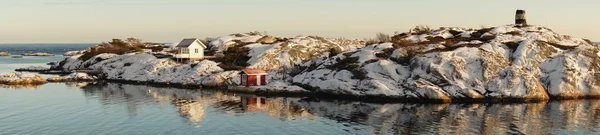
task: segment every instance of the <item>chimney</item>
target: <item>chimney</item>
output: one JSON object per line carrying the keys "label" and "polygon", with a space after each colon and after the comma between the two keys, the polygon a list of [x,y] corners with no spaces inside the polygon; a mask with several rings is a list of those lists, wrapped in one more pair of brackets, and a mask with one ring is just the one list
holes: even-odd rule
{"label": "chimney", "polygon": [[525,10],[520,10],[520,9],[516,11],[515,22],[516,26],[520,26],[522,27],[527,26],[526,18],[526,14]]}

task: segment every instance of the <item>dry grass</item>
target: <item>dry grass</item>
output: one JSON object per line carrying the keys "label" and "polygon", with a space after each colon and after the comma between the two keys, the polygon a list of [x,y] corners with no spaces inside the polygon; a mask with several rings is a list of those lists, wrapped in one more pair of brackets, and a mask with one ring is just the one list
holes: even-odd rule
{"label": "dry grass", "polygon": [[144,43],[140,40],[135,38],[129,38],[125,40],[119,39],[113,39],[109,42],[105,42],[99,45],[90,48],[84,52],[82,56],[77,59],[84,60],[84,61],[89,59],[97,55],[105,53],[112,53],[121,55],[122,54],[136,52],[141,52],[142,48],[143,48],[149,43]]}
{"label": "dry grass", "polygon": [[391,37],[387,34],[383,33],[377,33],[376,36],[376,40],[380,42],[389,42],[391,41]]}
{"label": "dry grass", "polygon": [[413,28],[411,33],[422,35],[420,34],[428,34],[432,32],[432,30],[429,26],[423,25],[419,25],[417,26],[414,28]]}

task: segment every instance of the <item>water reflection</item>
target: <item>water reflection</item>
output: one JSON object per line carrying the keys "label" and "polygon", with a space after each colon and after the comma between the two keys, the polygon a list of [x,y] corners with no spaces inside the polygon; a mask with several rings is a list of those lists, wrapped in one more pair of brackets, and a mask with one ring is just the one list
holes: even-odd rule
{"label": "water reflection", "polygon": [[325,100],[313,98],[270,98],[207,90],[190,90],[167,88],[158,88],[135,85],[107,83],[103,84],[87,84],[81,88],[87,97],[101,100],[103,104],[125,103],[128,112],[131,117],[135,117],[140,105],[171,105],[175,107],[178,114],[183,118],[192,123],[201,123],[210,109],[219,113],[237,115],[252,113],[263,114],[283,122],[301,119],[319,123],[315,119],[327,119],[332,120],[344,127],[357,127],[364,126],[369,128],[356,128],[344,129],[348,132],[355,133],[359,130],[366,130],[370,133],[377,134],[556,134],[569,134],[578,133],[593,134],[598,133],[600,116],[600,100],[575,100],[537,103],[517,104],[423,104],[401,103],[382,104],[335,100]]}
{"label": "water reflection", "polygon": [[8,85],[0,84],[0,88],[10,89],[17,90],[36,90],[41,86],[42,86],[41,84],[37,84],[33,85],[34,84],[20,85]]}
{"label": "water reflection", "polygon": [[284,121],[289,120],[294,120],[300,117],[305,118],[312,116],[301,107],[295,104],[287,98],[265,98],[252,95],[247,95],[231,93],[226,93],[222,91],[204,90],[203,91],[171,88],[159,88],[136,85],[109,83],[102,83],[100,84],[87,84],[81,87],[87,97],[100,99],[102,104],[109,104],[126,103],[127,110],[130,116],[136,116],[139,105],[146,104],[170,104],[174,106],[181,117],[185,118],[192,122],[196,123],[201,122],[206,112],[205,110],[210,107],[221,113],[230,114],[253,113],[263,113],[274,118]]}

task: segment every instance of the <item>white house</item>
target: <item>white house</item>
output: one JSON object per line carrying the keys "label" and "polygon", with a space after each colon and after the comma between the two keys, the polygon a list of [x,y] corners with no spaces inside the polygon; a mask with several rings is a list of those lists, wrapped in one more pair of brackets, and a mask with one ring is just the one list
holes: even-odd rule
{"label": "white house", "polygon": [[178,52],[174,57],[178,59],[187,59],[194,60],[203,59],[204,57],[204,49],[208,48],[207,47],[206,45],[202,43],[199,39],[195,38],[187,38],[189,39],[184,39],[175,46],[179,51]]}

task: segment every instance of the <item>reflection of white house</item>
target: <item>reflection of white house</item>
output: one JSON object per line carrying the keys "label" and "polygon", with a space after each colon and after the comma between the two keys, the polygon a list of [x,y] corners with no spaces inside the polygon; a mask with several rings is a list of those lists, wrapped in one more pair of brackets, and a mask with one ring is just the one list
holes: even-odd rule
{"label": "reflection of white house", "polygon": [[199,39],[195,38],[187,38],[189,39],[184,39],[175,46],[178,50],[178,54],[175,55],[175,58],[182,59],[203,59],[204,57],[204,49],[206,49],[208,47],[202,43]]}

